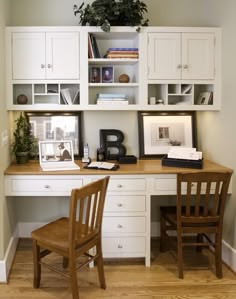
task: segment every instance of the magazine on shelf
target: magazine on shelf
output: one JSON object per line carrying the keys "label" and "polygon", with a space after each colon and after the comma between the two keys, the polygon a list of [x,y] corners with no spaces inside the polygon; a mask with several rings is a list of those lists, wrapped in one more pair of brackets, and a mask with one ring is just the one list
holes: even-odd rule
{"label": "magazine on shelf", "polygon": [[59,92],[61,92],[61,96],[65,104],[71,105],[76,103],[78,101],[80,93],[79,88],[76,92],[74,96],[72,96],[72,90],[71,92],[70,88],[64,88]]}

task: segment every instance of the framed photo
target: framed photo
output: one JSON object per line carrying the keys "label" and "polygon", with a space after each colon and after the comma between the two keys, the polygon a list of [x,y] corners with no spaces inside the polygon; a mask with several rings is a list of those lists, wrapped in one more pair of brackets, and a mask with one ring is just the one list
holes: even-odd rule
{"label": "framed photo", "polygon": [[40,141],[47,141],[72,140],[73,149],[75,158],[82,158],[83,154],[82,127],[81,129],[82,121],[82,112],[29,112],[24,112],[31,126],[31,133]]}
{"label": "framed photo", "polygon": [[198,105],[208,105],[213,104],[213,93],[211,92],[202,92],[201,94],[200,92],[197,102]]}
{"label": "framed photo", "polygon": [[100,83],[101,81],[101,68],[99,67],[92,67],[90,68],[89,77],[89,82],[92,83]]}
{"label": "framed photo", "polygon": [[168,152],[172,146],[196,147],[195,124],[195,112],[138,112],[139,136],[139,150],[140,158],[150,158],[159,157],[159,158],[168,153]]}
{"label": "framed photo", "polygon": [[114,67],[112,66],[108,66],[106,67],[102,67],[102,83],[113,83],[114,81]]}

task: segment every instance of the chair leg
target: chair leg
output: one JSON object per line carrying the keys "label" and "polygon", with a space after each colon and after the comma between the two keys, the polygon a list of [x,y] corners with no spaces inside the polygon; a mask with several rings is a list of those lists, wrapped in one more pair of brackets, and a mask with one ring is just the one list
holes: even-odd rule
{"label": "chair leg", "polygon": [[183,279],[184,275],[183,277],[183,253],[182,238],[181,233],[177,231],[177,243],[178,259],[178,268],[179,278],[182,279]]}
{"label": "chair leg", "polygon": [[104,270],[104,266],[102,250],[101,244],[101,240],[99,240],[97,245],[96,248],[98,254],[97,263],[98,272],[99,276],[100,286],[101,288],[106,289],[106,284]]}
{"label": "chair leg", "polygon": [[76,268],[75,257],[74,259],[70,258],[69,267],[70,276],[71,286],[72,298],[75,299],[79,299],[78,283],[77,278],[77,273]]}
{"label": "chair leg", "polygon": [[[203,243],[203,234],[197,234],[197,243]],[[198,252],[202,252],[202,246],[196,246],[196,251]]]}
{"label": "chair leg", "polygon": [[33,255],[34,273],[34,280],[33,284],[34,288],[39,288],[40,284],[41,276],[41,266],[39,262],[40,262],[40,247],[38,245],[36,240],[33,240],[33,245],[32,243],[33,251]]}
{"label": "chair leg", "polygon": [[219,235],[216,235],[216,239],[215,242],[216,240],[215,251],[215,265],[216,271],[216,275],[220,280],[223,276],[222,271],[222,243],[221,239]]}
{"label": "chair leg", "polygon": [[166,230],[166,221],[161,212],[160,214],[160,251],[163,252],[166,250],[166,240],[167,238],[166,233],[167,235]]}
{"label": "chair leg", "polygon": [[63,267],[64,269],[68,268],[69,264],[69,259],[67,257],[63,257]]}

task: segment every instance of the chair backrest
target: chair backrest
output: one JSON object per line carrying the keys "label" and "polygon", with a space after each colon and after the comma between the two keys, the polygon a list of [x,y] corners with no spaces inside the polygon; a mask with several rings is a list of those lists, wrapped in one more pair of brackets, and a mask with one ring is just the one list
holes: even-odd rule
{"label": "chair backrest", "polygon": [[85,242],[98,235],[101,234],[102,223],[104,206],[107,188],[110,177],[106,176],[105,178],[92,182],[78,189],[73,189],[71,193],[70,205],[69,222],[69,243],[74,249],[77,243]]}
{"label": "chair backrest", "polygon": [[188,230],[192,232],[191,226],[200,226],[208,228],[207,232],[215,232],[216,228],[214,227],[221,225],[223,221],[224,208],[231,176],[232,172],[197,172],[195,173],[181,173],[177,175],[177,220],[179,227],[184,227],[185,232]]}

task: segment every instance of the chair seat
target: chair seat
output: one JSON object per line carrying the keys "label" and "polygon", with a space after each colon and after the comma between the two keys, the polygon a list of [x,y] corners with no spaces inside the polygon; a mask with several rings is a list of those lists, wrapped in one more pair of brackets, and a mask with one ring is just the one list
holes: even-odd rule
{"label": "chair seat", "polygon": [[40,242],[45,244],[49,244],[55,248],[62,251],[68,252],[69,248],[69,218],[65,217],[56,220],[37,229],[32,232],[32,238]]}
{"label": "chair seat", "polygon": [[[182,226],[184,226],[189,227],[187,226],[196,227],[206,226],[206,222],[205,224],[204,219],[206,217],[203,217],[204,207],[200,206],[199,214],[197,217],[197,223],[194,223],[194,213],[195,209],[194,207],[190,207],[190,215],[192,216],[187,216],[192,218],[189,218],[193,220],[193,222],[185,222],[185,218],[186,217],[182,216],[182,220],[183,221]],[[162,206],[161,205],[160,210],[164,218],[173,225],[177,226],[177,207],[175,206]],[[218,220],[219,219],[216,217],[211,217],[209,214],[208,218],[209,220],[207,223],[207,227],[215,226],[216,223]],[[184,214],[185,208],[184,206],[182,210],[182,215]],[[202,221],[204,222],[201,222],[201,218],[202,216]],[[217,218],[217,221],[216,222],[216,218]],[[212,221],[212,222],[210,221],[211,219]]]}
{"label": "chair seat", "polygon": [[[68,254],[69,248],[69,218],[67,217],[62,217],[33,231],[32,234],[32,238],[36,240],[42,244],[49,244],[53,247]],[[76,249],[88,242],[96,236],[96,232],[95,232],[91,234],[83,238],[83,237],[76,241]],[[82,230],[86,228],[82,227]]]}

